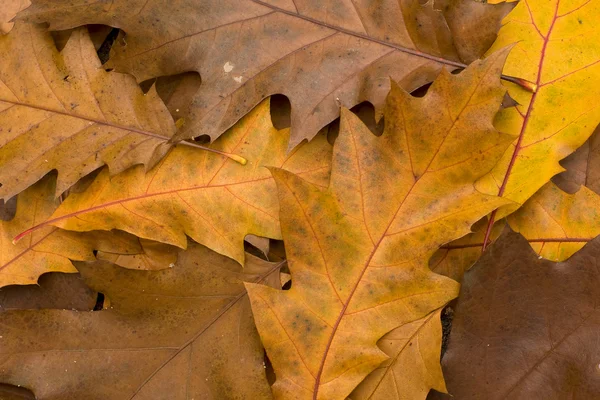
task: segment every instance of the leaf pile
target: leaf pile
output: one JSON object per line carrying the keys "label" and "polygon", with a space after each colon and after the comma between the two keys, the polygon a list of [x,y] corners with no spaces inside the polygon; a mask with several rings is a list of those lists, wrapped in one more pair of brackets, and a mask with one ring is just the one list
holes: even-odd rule
{"label": "leaf pile", "polygon": [[230,399],[363,400],[600,398],[598,323],[598,236],[600,232],[600,140],[598,135],[600,86],[600,3],[593,0],[505,1],[495,5],[469,0],[352,0],[181,0],[5,0],[0,7],[0,378],[0,398],[136,400]]}

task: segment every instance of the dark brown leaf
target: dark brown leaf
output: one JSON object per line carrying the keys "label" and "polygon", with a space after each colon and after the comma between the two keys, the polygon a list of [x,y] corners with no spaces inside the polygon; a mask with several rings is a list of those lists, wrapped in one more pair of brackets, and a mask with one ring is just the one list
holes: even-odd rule
{"label": "dark brown leaf", "polygon": [[518,234],[509,232],[492,245],[475,266],[465,274],[453,322],[449,348],[443,359],[443,367],[449,393],[457,400],[486,399],[492,400],[571,399],[598,399],[600,392],[600,315],[599,308],[600,290],[598,262],[600,255],[600,239],[593,240],[566,262],[556,263],[538,258],[524,238]]}

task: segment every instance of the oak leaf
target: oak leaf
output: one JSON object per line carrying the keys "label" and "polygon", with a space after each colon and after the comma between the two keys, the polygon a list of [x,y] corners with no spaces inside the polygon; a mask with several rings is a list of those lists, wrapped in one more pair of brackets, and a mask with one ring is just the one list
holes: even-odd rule
{"label": "oak leaf", "polygon": [[600,196],[584,186],[580,187],[579,191],[573,194],[566,193],[551,182],[537,192],[518,210],[506,219],[513,230],[519,232],[528,240],[534,251],[542,257],[552,261],[564,261],[582,248],[588,242],[600,234]]}
{"label": "oak leaf", "polygon": [[597,261],[600,256],[600,243],[597,239],[587,244],[585,248],[565,262],[555,263],[541,259],[533,252],[525,239],[518,234],[512,232],[498,239],[465,275],[454,316],[448,348],[442,362],[448,390],[454,398],[464,400],[487,399],[491,400],[510,399],[518,400],[541,399],[595,399],[600,391],[600,377],[598,373],[600,316],[598,308],[600,289]]}
{"label": "oak leaf", "polygon": [[281,264],[269,263],[249,255],[245,267],[200,245],[191,243],[187,251],[181,251],[175,268],[159,271],[137,271],[124,269],[105,262],[77,263],[77,267],[86,283],[93,289],[104,293],[110,300],[110,308],[96,312],[77,312],[66,310],[14,310],[0,313],[2,336],[0,381],[31,389],[39,400],[88,399],[118,400],[139,399],[270,399],[271,395],[264,371],[264,353],[256,331],[243,281],[262,282],[280,287],[279,270]]}
{"label": "oak leaf", "polygon": [[[437,251],[433,255],[429,261],[429,266],[431,270],[437,273],[451,278],[461,283],[464,272],[474,265],[481,255],[484,237],[485,237],[487,220],[483,219],[474,225],[473,232],[463,237],[444,245]],[[505,220],[501,220],[495,224],[488,238],[492,242],[498,238],[505,228],[506,224]]]}
{"label": "oak leaf", "polygon": [[56,181],[55,176],[49,175],[19,195],[18,194],[16,216],[10,221],[0,221],[0,287],[13,284],[27,284],[36,283],[40,275],[49,272],[77,272],[70,260],[91,261],[96,260],[93,251],[97,249],[100,258],[114,258],[123,267],[140,268],[140,260],[144,260],[143,269],[167,268],[176,256],[166,245],[140,241],[131,235],[121,232],[91,232],[84,234],[65,231],[52,226],[43,227],[15,245],[12,240],[16,234],[46,220],[55,210],[59,203],[54,197]]}
{"label": "oak leaf", "polygon": [[9,198],[25,189],[53,169],[58,169],[57,195],[63,192],[80,178],[106,163],[114,174],[136,164],[154,165],[171,146],[165,142],[174,134],[176,128],[168,111],[153,88],[145,95],[131,76],[102,70],[93,45],[85,28],[74,31],[64,49],[59,53],[54,46],[51,35],[43,27],[20,22],[8,35],[0,36],[0,52],[3,56],[0,62],[0,185],[0,198]]}
{"label": "oak leaf", "polygon": [[143,238],[150,239],[184,248],[187,244],[186,234],[196,241],[243,264],[244,255],[243,240],[249,234],[280,239],[277,193],[275,183],[270,173],[264,166],[273,166],[288,169],[323,187],[328,182],[331,165],[331,148],[323,134],[308,143],[302,144],[288,154],[289,129],[278,131],[272,126],[269,113],[269,103],[267,99],[236,124],[232,129],[210,145],[211,149],[237,153],[249,161],[245,166],[220,155],[184,146],[177,146],[151,170],[146,173],[142,166],[134,167],[111,178],[105,169],[84,193],[72,193],[46,222],[34,229],[50,224],[72,231],[104,230],[119,229]]}
{"label": "oak leaf", "polygon": [[489,233],[495,220],[501,218],[514,211],[562,169],[558,162],[573,152],[586,141],[600,122],[600,108],[596,99],[600,98],[600,42],[596,41],[597,26],[600,21],[600,3],[592,1],[524,1],[520,2],[504,20],[496,41],[489,52],[514,44],[503,70],[504,74],[521,78],[532,83],[533,93],[519,86],[507,83],[509,94],[518,104],[499,113],[495,125],[501,131],[516,134],[517,138],[491,173],[478,182],[477,188],[483,192],[504,197],[514,202],[493,213],[488,224]]}
{"label": "oak leaf", "polygon": [[505,203],[503,199],[478,193],[472,184],[493,167],[513,138],[493,129],[492,121],[504,94],[498,78],[504,56],[496,53],[484,62],[477,62],[455,77],[444,70],[423,98],[414,98],[394,84],[387,100],[384,135],[377,137],[351,112],[342,109],[340,134],[335,143],[331,180],[328,188],[318,187],[287,171],[272,169],[278,185],[281,223],[292,280],[291,290],[282,291],[246,283],[258,329],[278,379],[272,387],[276,398],[343,399],[387,357],[376,345],[379,339],[394,328],[424,317],[456,296],[458,283],[429,271],[427,260],[439,246],[468,233],[472,224],[491,210]]}
{"label": "oak leaf", "polygon": [[188,138],[205,134],[214,139],[232,125],[263,99],[274,94],[284,94],[292,104],[290,148],[307,139],[314,137],[320,129],[339,116],[340,104],[349,108],[363,101],[370,101],[381,114],[391,77],[409,91],[433,80],[442,66],[465,67],[458,58],[448,26],[442,12],[435,8],[432,1],[422,6],[417,0],[404,1],[386,0],[382,2],[337,0],[325,2],[314,0],[295,2],[291,0],[276,1],[242,0],[179,1],[175,7],[167,0],[115,0],[108,5],[104,2],[36,0],[32,6],[19,15],[30,21],[49,22],[53,31],[93,23],[117,26],[127,32],[126,40],[114,47],[114,56],[107,65],[132,74],[140,81],[161,76],[196,70],[202,77],[202,85],[194,101],[189,118],[177,134],[177,138]]}
{"label": "oak leaf", "polygon": [[352,400],[370,399],[379,400],[424,400],[431,389],[445,393],[446,389],[440,364],[440,357],[442,341],[442,328],[440,319],[441,309],[419,320],[404,325],[390,332],[378,341],[378,346],[391,358],[382,364],[366,378],[348,397]]}

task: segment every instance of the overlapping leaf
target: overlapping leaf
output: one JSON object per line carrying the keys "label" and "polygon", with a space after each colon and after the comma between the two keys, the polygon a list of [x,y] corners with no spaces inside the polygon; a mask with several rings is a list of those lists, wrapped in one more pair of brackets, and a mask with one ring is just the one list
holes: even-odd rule
{"label": "overlapping leaf", "polygon": [[278,185],[283,235],[293,284],[290,290],[281,291],[247,283],[257,326],[277,376],[273,389],[276,398],[343,399],[387,357],[376,345],[379,339],[393,329],[424,317],[453,298],[458,286],[454,281],[431,272],[427,266],[428,259],[439,246],[468,233],[472,224],[489,211],[505,203],[503,199],[478,193],[472,184],[493,167],[513,138],[493,129],[492,120],[505,93],[498,79],[504,56],[496,54],[484,62],[478,62],[456,77],[443,71],[424,98],[414,98],[394,84],[388,99],[383,136],[377,137],[348,110],[342,112],[340,134],[336,141],[330,186],[324,190],[289,172],[272,168]]}
{"label": "overlapping leaf", "polygon": [[[61,273],[53,272],[42,275],[36,284],[28,285],[13,285],[3,287],[0,291],[0,312],[11,310],[36,309],[64,309],[71,310],[90,311],[94,309],[97,303],[98,293],[87,286],[83,281],[80,275],[76,273]],[[1,395],[0,398],[4,400]]]}
{"label": "overlapping leaf", "polygon": [[32,389],[38,399],[101,399],[106,400],[153,399],[270,399],[271,395],[264,371],[264,353],[255,328],[243,281],[262,282],[279,287],[279,264],[268,263],[248,254],[246,268],[200,245],[191,243],[187,251],[181,251],[175,268],[159,271],[131,271],[102,262],[76,264],[85,282],[94,289],[105,294],[111,301],[109,308],[98,312],[77,312],[65,310],[14,310],[0,313],[2,334],[0,381]]}
{"label": "overlapping leaf", "polygon": [[515,210],[556,174],[563,171],[558,162],[573,152],[586,141],[600,121],[600,107],[597,101],[600,96],[600,44],[597,40],[597,27],[600,22],[600,4],[595,1],[569,1],[565,0],[535,1],[520,1],[506,19],[490,52],[514,43],[503,71],[506,75],[517,76],[533,83],[534,94],[517,86],[509,84],[509,94],[518,102],[517,106],[503,110],[499,114],[495,125],[500,131],[518,134],[514,143],[491,173],[479,182],[478,189],[489,194],[496,194],[515,202],[493,214],[488,226],[490,231],[494,221]]}
{"label": "overlapping leaf", "polygon": [[349,397],[352,400],[370,399],[379,400],[414,400],[425,399],[431,389],[446,393],[446,389],[440,364],[440,357],[442,337],[442,330],[440,318],[441,309],[423,318],[400,327],[392,331],[379,340],[378,345],[390,358],[369,375],[352,393]]}
{"label": "overlapping leaf", "polygon": [[600,293],[598,262],[600,255],[600,241],[595,240],[565,262],[555,263],[541,259],[532,251],[526,240],[515,233],[510,233],[493,244],[476,265],[465,274],[453,321],[448,348],[443,360],[443,368],[449,392],[454,398],[464,400],[595,399],[600,391],[600,376],[598,372],[600,315],[598,305]]}
{"label": "overlapping leaf", "polygon": [[567,259],[600,233],[600,196],[583,185],[578,192],[571,194],[564,192],[554,184],[550,182],[528,200],[519,210],[508,217],[508,222],[512,229],[522,234],[530,243],[534,251],[544,258],[554,261],[563,261]]}
{"label": "overlapping leaf", "polygon": [[232,125],[263,99],[271,94],[284,94],[290,99],[292,106],[292,136],[290,147],[315,136],[318,130],[339,116],[340,104],[349,108],[363,101],[370,101],[381,111],[389,86],[390,76],[409,91],[433,80],[442,65],[463,66],[459,61],[449,29],[442,13],[434,8],[432,1],[423,6],[417,1],[384,0],[379,2],[339,0],[324,2],[317,0],[294,1],[226,0],[197,1],[193,0],[178,1],[175,8],[169,0],[118,0],[108,3],[83,0],[38,0],[22,14],[24,18],[39,22],[50,22],[50,29],[64,29],[91,23],[98,23],[122,28],[127,34],[126,40],[118,45],[110,65],[134,75],[140,81],[163,75],[171,75],[194,70],[201,74],[202,85],[194,101],[189,118],[178,134],[179,139],[206,134],[215,138]]}
{"label": "overlapping leaf", "polygon": [[561,164],[566,170],[553,178],[553,182],[560,188],[569,193],[576,193],[582,185],[600,194],[600,130],[598,127],[592,136],[573,154],[561,161]]}
{"label": "overlapping leaf", "polygon": [[233,258],[242,264],[244,255],[243,244],[244,237],[249,234],[280,239],[277,195],[275,183],[266,166],[273,166],[290,170],[319,185],[327,185],[331,163],[331,148],[323,134],[308,143],[300,145],[287,155],[289,130],[278,131],[272,127],[269,112],[269,101],[266,100],[219,139],[212,144],[211,148],[235,153],[247,159],[249,163],[242,165],[220,155],[187,147],[176,147],[154,168],[146,173],[140,165],[111,178],[104,170],[84,193],[72,193],[47,222],[65,229],[77,231],[121,229],[141,237],[183,247],[187,244],[186,234],[196,241],[220,253]]}
{"label": "overlapping leaf", "polygon": [[[465,272],[481,257],[483,243],[486,231],[486,226],[487,220],[483,220],[475,224],[474,232],[467,235],[442,246],[439,250],[434,253],[429,262],[430,269],[437,273],[452,278],[460,283]],[[505,228],[506,224],[504,219],[495,224],[487,241],[493,241],[497,239]]]}
{"label": "overlapping leaf", "polygon": [[25,189],[53,169],[59,170],[57,194],[62,193],[80,178],[106,163],[114,174],[136,164],[154,165],[170,147],[166,142],[175,132],[175,125],[166,108],[153,88],[145,96],[132,77],[103,70],[85,28],[74,31],[65,48],[59,53],[54,46],[51,35],[42,26],[20,23],[8,35],[0,36],[0,168],[0,198],[9,198]]}
{"label": "overlapping leaf", "polygon": [[49,175],[18,196],[17,213],[11,221],[0,221],[0,287],[12,284],[27,284],[36,283],[39,276],[47,272],[77,272],[70,260],[91,261],[96,259],[92,251],[97,250],[99,258],[108,258],[125,267],[132,268],[154,269],[167,268],[177,257],[167,245],[148,242],[141,242],[136,238],[122,232],[91,232],[84,234],[66,231],[50,226],[44,227],[16,244],[12,243],[13,238],[19,233],[46,220],[56,209],[58,202],[54,197],[56,181],[55,176]]}
{"label": "overlapping leaf", "polygon": [[8,33],[12,28],[14,24],[13,22],[9,22],[16,16],[18,12],[23,10],[31,4],[30,0],[3,0],[2,4],[0,8],[0,35]]}

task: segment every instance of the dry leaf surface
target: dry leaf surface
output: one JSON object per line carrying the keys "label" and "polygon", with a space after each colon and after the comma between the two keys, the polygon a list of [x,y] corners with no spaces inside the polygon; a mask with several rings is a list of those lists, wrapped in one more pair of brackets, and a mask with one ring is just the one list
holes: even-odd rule
{"label": "dry leaf surface", "polygon": [[589,138],[600,121],[600,108],[597,100],[600,96],[600,42],[596,40],[598,24],[600,20],[600,3],[593,1],[578,1],[552,0],[548,1],[520,1],[506,19],[490,52],[514,44],[506,62],[503,72],[507,75],[520,77],[533,83],[536,89],[534,93],[512,84],[508,84],[509,94],[519,104],[501,111],[496,119],[495,126],[501,131],[517,135],[515,141],[491,173],[479,182],[477,188],[483,192],[501,196],[515,202],[493,214],[488,226],[490,231],[494,221],[514,211],[555,175],[563,170],[558,162],[573,152]]}
{"label": "dry leaf surface", "polygon": [[414,98],[394,84],[385,113],[386,128],[382,136],[377,137],[355,116],[347,110],[342,112],[340,134],[335,143],[330,186],[325,189],[312,184],[289,172],[271,169],[278,183],[282,229],[292,280],[291,290],[283,291],[247,284],[258,329],[277,376],[273,389],[276,398],[343,399],[388,356],[375,345],[379,339],[394,328],[424,317],[456,296],[457,285],[454,281],[431,272],[427,266],[428,259],[439,246],[468,233],[471,225],[489,211],[503,204],[504,200],[477,192],[472,184],[492,167],[513,138],[495,131],[491,122],[504,94],[498,79],[504,56],[496,54],[483,62],[478,62],[457,76],[443,71],[424,98]]}
{"label": "dry leaf surface", "polygon": [[153,89],[145,96],[132,77],[102,69],[93,45],[84,27],[73,32],[66,46],[60,53],[56,50],[51,36],[44,27],[20,22],[8,35],[0,36],[0,107],[0,198],[7,199],[22,191],[53,169],[59,170],[56,194],[60,194],[82,177],[106,163],[114,174],[136,164],[154,165],[170,147],[166,142],[174,133],[176,128],[168,111]]}
{"label": "dry leaf surface", "polygon": [[526,239],[515,233],[509,233],[494,243],[474,267],[465,274],[453,322],[449,346],[443,360],[443,368],[449,392],[454,398],[465,400],[486,398],[491,400],[510,399],[518,400],[543,399],[596,399],[600,390],[600,376],[598,372],[600,314],[598,310],[598,299],[600,295],[598,260],[600,253],[600,241],[594,240],[566,262],[556,263],[541,259],[532,251]]}
{"label": "dry leaf surface", "polygon": [[10,22],[17,14],[19,12],[31,5],[31,0],[3,0],[2,4],[0,8],[0,35],[8,33],[14,25],[14,23]]}
{"label": "dry leaf surface", "polygon": [[177,146],[151,170],[146,173],[140,165],[111,178],[105,169],[84,193],[74,193],[66,199],[46,223],[73,231],[120,229],[140,237],[170,244],[183,248],[187,245],[186,234],[196,241],[243,264],[244,254],[243,239],[248,234],[280,239],[277,192],[274,180],[265,166],[274,166],[292,171],[317,184],[325,186],[328,182],[331,165],[331,148],[323,134],[309,143],[303,144],[287,154],[289,130],[277,131],[271,124],[268,99],[256,108],[227,133],[209,146],[214,149],[237,154],[249,160],[245,166],[220,155],[184,146]]}
{"label": "dry leaf surface", "polygon": [[279,0],[275,1],[243,0],[178,1],[175,7],[169,0],[119,0],[111,2],[37,0],[21,17],[38,22],[49,22],[52,30],[66,29],[84,24],[97,23],[118,27],[127,32],[126,41],[117,44],[110,66],[132,74],[140,81],[160,76],[196,71],[201,75],[202,85],[194,100],[189,117],[177,137],[186,138],[207,134],[214,139],[232,125],[263,99],[272,94],[286,94],[292,105],[292,134],[290,149],[305,139],[314,137],[321,128],[339,116],[340,104],[349,108],[363,101],[369,101],[382,111],[390,76],[410,91],[432,80],[443,65],[464,66],[458,58],[449,28],[442,12],[436,9],[432,2],[423,5],[414,0],[399,2],[394,0],[372,1],[337,0],[325,2],[318,0]]}
{"label": "dry leaf surface", "polygon": [[77,272],[70,260],[83,261],[92,261],[96,259],[92,251],[97,250],[100,258],[108,258],[127,268],[150,269],[166,268],[176,259],[176,255],[169,246],[158,243],[140,241],[133,236],[122,232],[91,232],[84,234],[66,231],[47,225],[16,244],[11,243],[15,235],[44,221],[55,211],[59,203],[54,197],[56,181],[55,175],[48,175],[18,196],[16,216],[8,221],[0,221],[0,287],[13,284],[29,284],[36,283],[39,276],[47,272]]}
{"label": "dry leaf surface", "polygon": [[440,357],[442,337],[442,328],[440,319],[441,309],[419,320],[404,325],[390,332],[378,341],[378,347],[383,350],[391,359],[385,361],[362,382],[350,395],[348,399],[355,400],[369,399],[378,400],[425,400],[431,388],[441,392],[446,392],[446,389],[440,364]]}
{"label": "dry leaf surface", "polygon": [[86,283],[92,288],[105,294],[110,300],[110,308],[96,312],[78,312],[66,310],[13,310],[0,313],[3,337],[0,352],[0,380],[31,389],[39,400],[100,399],[106,400],[149,399],[271,399],[271,393],[264,373],[263,352],[253,321],[243,282],[266,283],[280,288],[279,273],[280,264],[269,263],[248,255],[245,267],[200,245],[191,243],[187,251],[182,251],[175,267],[161,271],[136,271],[124,269],[105,262],[78,263],[77,267]]}

